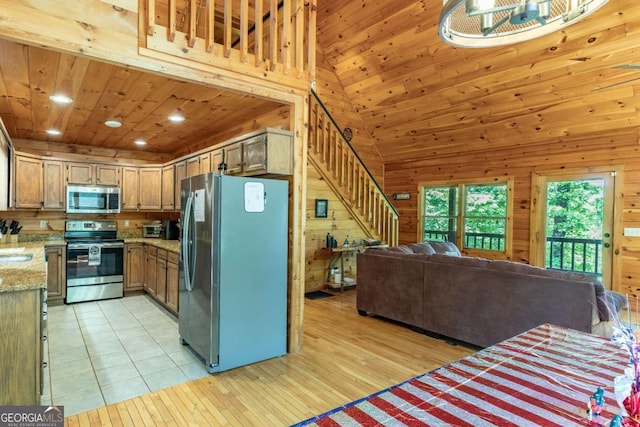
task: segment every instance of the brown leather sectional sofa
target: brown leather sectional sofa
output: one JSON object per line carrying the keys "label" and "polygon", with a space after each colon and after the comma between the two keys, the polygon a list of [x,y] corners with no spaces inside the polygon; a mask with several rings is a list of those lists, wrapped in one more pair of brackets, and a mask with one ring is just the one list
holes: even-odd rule
{"label": "brown leather sectional sofa", "polygon": [[595,277],[583,274],[551,270],[509,261],[493,261],[481,258],[463,257],[453,243],[431,242],[388,248],[369,249],[357,256],[357,308],[361,315],[372,314],[395,320],[428,332],[483,347],[490,346],[541,324],[548,323],[609,337],[613,324],[612,312],[616,316],[626,303],[625,298],[618,293],[606,290]]}

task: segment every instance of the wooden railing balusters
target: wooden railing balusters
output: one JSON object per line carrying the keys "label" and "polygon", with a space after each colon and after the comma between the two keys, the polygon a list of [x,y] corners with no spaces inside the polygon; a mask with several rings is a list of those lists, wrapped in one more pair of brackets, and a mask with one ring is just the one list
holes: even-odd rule
{"label": "wooden railing balusters", "polygon": [[254,45],[255,65],[259,66],[263,63],[264,55],[264,43],[263,36],[264,38],[263,25],[263,0],[256,0],[254,3],[255,12],[254,35],[255,35],[254,40],[255,40]]}
{"label": "wooden railing balusters", "polygon": [[278,10],[277,5],[279,0],[270,0],[270,17],[269,21],[270,27],[269,31],[270,45],[270,52],[269,56],[270,64],[270,70],[273,71],[277,68],[278,60],[278,19],[276,11]]}
{"label": "wooden railing balusters", "polygon": [[[205,50],[209,53],[213,51],[215,42],[215,31],[214,33],[215,25],[215,0],[211,0],[207,2],[207,6],[208,4],[206,16],[207,17],[205,35]],[[175,3],[175,0],[169,0],[172,1]]]}
{"label": "wooden railing balusters", "polygon": [[224,0],[224,24],[223,35],[223,55],[228,58],[231,54],[232,36],[232,24],[233,20],[232,11],[232,1]]}
{"label": "wooden railing balusters", "polygon": [[169,11],[168,16],[169,18],[168,33],[167,37],[169,41],[174,41],[176,32],[176,0],[169,0]]}
{"label": "wooden railing balusters", "polygon": [[191,49],[195,46],[196,41],[197,19],[197,0],[190,0],[189,5],[189,28],[188,45]]}
{"label": "wooden railing balusters", "polygon": [[248,10],[249,6],[249,0],[240,0],[240,37],[239,41],[240,47],[240,62],[247,62],[248,49],[249,29],[249,14]]}
{"label": "wooden railing balusters", "polygon": [[334,190],[351,213],[353,218],[358,222],[368,235],[392,245],[397,244],[397,212],[379,188],[365,167],[321,104],[312,96],[310,110],[310,121],[312,129],[309,134],[309,160],[314,164],[326,181]]}

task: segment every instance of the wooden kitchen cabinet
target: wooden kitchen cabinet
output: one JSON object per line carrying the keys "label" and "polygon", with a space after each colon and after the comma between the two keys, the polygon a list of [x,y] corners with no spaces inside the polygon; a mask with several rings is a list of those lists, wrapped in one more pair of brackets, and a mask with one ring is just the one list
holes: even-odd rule
{"label": "wooden kitchen cabinet", "polygon": [[243,151],[241,142],[231,146],[224,149],[225,153],[225,161],[227,165],[227,169],[226,173],[230,175],[238,175],[242,173],[242,164],[243,160],[242,157]]}
{"label": "wooden kitchen cabinet", "polygon": [[62,244],[58,246],[46,246],[45,251],[47,262],[47,288],[48,296],[47,300],[49,305],[59,305],[63,303],[66,296],[66,246]]}
{"label": "wooden kitchen cabinet", "polygon": [[13,206],[16,208],[31,208],[40,209],[43,205],[43,161],[39,159],[18,155],[16,154],[14,158],[14,185]]}
{"label": "wooden kitchen cabinet", "polygon": [[144,289],[148,294],[155,298],[156,296],[157,279],[156,276],[157,252],[157,248],[149,245],[145,245],[146,261],[146,277]]}
{"label": "wooden kitchen cabinet", "polygon": [[222,150],[220,149],[221,150],[216,150],[212,152],[211,153],[211,164],[212,172],[219,173],[219,166],[222,162]]}
{"label": "wooden kitchen cabinet", "polygon": [[42,364],[42,334],[41,327],[42,305],[42,289],[32,289],[0,293],[0,346],[3,350],[0,360],[0,406],[30,406],[39,405],[41,368]]}
{"label": "wooden kitchen cabinet", "polygon": [[277,129],[266,129],[225,147],[225,160],[227,164],[227,174],[232,175],[251,176],[271,174],[278,175],[289,175],[293,174],[292,139],[290,132]]}
{"label": "wooden kitchen cabinet", "polygon": [[186,177],[186,161],[182,161],[175,164],[175,170],[174,168],[175,178],[175,185],[174,189],[175,193],[175,206],[177,211],[180,211],[181,207],[180,190],[181,192],[181,183],[182,179]]}
{"label": "wooden kitchen cabinet", "polygon": [[68,162],[66,166],[67,172],[67,184],[80,184],[85,185],[94,184],[93,171],[93,165],[86,163],[74,163]]}
{"label": "wooden kitchen cabinet", "polygon": [[242,175],[249,176],[267,174],[290,175],[293,173],[292,150],[292,139],[290,134],[277,132],[275,130],[247,139],[242,143],[243,151],[243,166]]}
{"label": "wooden kitchen cabinet", "polygon": [[127,243],[125,246],[125,266],[124,287],[125,291],[136,291],[144,289],[146,261],[145,258],[144,244],[140,243]]}
{"label": "wooden kitchen cabinet", "polygon": [[194,157],[186,160],[186,177],[196,176],[196,175],[200,174],[200,158],[198,157]]}
{"label": "wooden kitchen cabinet", "polygon": [[165,304],[167,308],[177,314],[178,310],[179,284],[179,254],[174,252],[168,252],[166,268],[166,295]]}
{"label": "wooden kitchen cabinet", "polygon": [[199,170],[200,174],[208,173],[212,171],[211,157],[210,152],[209,152],[202,154],[199,156],[200,166]]}
{"label": "wooden kitchen cabinet", "polygon": [[112,186],[116,186],[120,185],[121,167],[117,166],[102,164],[96,164],[95,167],[95,183],[98,185]]}
{"label": "wooden kitchen cabinet", "polygon": [[139,168],[139,210],[151,210],[158,211],[162,209],[162,168],[158,167],[151,168]]}
{"label": "wooden kitchen cabinet", "polygon": [[43,162],[43,203],[42,208],[46,210],[65,210],[65,163],[61,161],[45,160]]}
{"label": "wooden kitchen cabinet", "polygon": [[118,166],[103,164],[78,163],[66,162],[67,176],[67,184],[94,185],[116,186],[120,184],[120,180],[121,168]]}
{"label": "wooden kitchen cabinet", "polygon": [[160,303],[164,305],[166,301],[167,279],[166,281],[167,273],[166,275],[167,267],[167,251],[163,249],[158,249],[157,252],[156,275],[156,293],[155,297]]}
{"label": "wooden kitchen cabinet", "polygon": [[162,168],[158,167],[141,168],[129,167],[122,167],[122,174],[121,201],[121,210],[135,211],[142,210],[152,210],[159,211],[162,207]]}
{"label": "wooden kitchen cabinet", "polygon": [[121,204],[121,210],[135,211],[138,210],[139,204],[139,169],[132,167],[123,167],[122,170]]}
{"label": "wooden kitchen cabinet", "polygon": [[162,206],[162,210],[166,210],[171,211],[175,210],[174,198],[176,194],[175,189],[175,183],[174,164],[163,167],[162,174],[161,194]]}

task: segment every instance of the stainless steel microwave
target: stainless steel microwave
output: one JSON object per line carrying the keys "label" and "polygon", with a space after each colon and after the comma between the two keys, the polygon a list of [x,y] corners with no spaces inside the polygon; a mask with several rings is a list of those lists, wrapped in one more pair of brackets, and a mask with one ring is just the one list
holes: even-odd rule
{"label": "stainless steel microwave", "polygon": [[76,185],[68,185],[66,193],[66,213],[84,213],[107,214],[114,214],[120,212],[120,187],[114,187],[94,186]]}

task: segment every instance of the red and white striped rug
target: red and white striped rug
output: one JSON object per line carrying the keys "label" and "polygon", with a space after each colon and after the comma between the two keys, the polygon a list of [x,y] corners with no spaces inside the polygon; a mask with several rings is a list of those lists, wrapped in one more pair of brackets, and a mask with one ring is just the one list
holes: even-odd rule
{"label": "red and white striped rug", "polygon": [[[622,374],[629,359],[627,354],[607,339],[568,329],[545,324],[428,373],[297,424],[295,426],[467,426],[471,427],[490,426],[562,426],[608,425],[612,417],[621,412],[613,395],[613,378]],[[600,416],[589,422],[586,414],[587,402],[598,386],[605,390],[605,405]]]}

